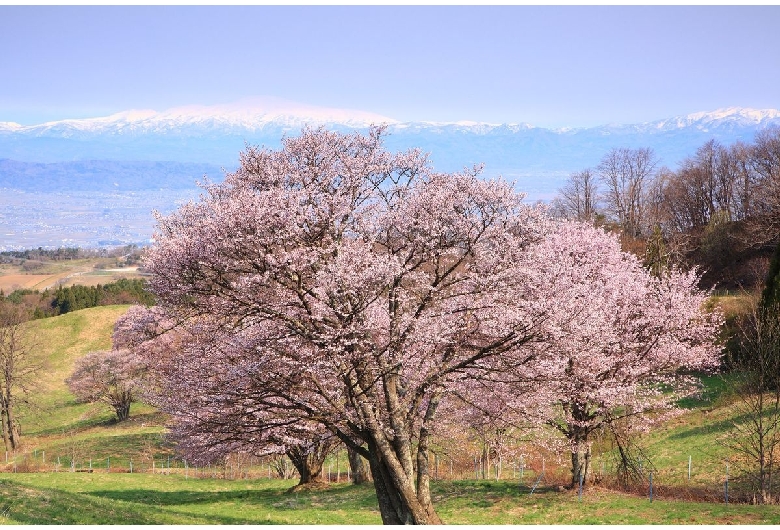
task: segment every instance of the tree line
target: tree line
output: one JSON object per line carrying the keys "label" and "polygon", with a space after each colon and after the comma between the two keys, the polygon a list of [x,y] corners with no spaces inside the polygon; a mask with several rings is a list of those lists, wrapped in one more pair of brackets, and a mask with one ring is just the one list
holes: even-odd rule
{"label": "tree line", "polygon": [[53,290],[46,290],[42,292],[37,290],[23,289],[16,290],[6,296],[0,290],[0,301],[4,300],[25,308],[30,318],[34,319],[51,317],[82,309],[105,305],[126,304],[135,304],[150,305],[154,303],[154,297],[147,288],[146,279],[133,279],[121,278],[113,282],[93,286],[75,285],[66,287],[60,286]]}
{"label": "tree line", "polygon": [[553,202],[553,211],[560,217],[588,221],[619,231],[625,248],[635,252],[651,264],[670,262],[689,268],[695,266],[704,268],[704,285],[728,288],[753,287],[762,284],[770,252],[780,241],[780,128],[768,128],[759,132],[752,141],[723,145],[714,140],[705,143],[675,170],[660,166],[652,148],[614,148],[607,153],[596,167],[584,169],[570,175]]}
{"label": "tree line", "polygon": [[140,248],[134,244],[108,249],[104,248],[96,249],[88,249],[77,247],[60,247],[56,249],[45,249],[41,247],[34,249],[12,250],[4,251],[0,252],[0,263],[14,263],[28,260],[33,261],[59,261],[85,259],[104,257],[125,257],[130,258],[135,262],[140,256]]}

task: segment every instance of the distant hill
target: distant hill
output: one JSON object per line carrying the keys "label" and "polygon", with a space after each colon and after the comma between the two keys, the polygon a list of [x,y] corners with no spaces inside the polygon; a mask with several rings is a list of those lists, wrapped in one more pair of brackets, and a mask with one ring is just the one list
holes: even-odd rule
{"label": "distant hill", "polygon": [[[34,463],[33,469],[53,470],[59,456],[62,460],[60,470],[69,468],[71,458],[76,457],[79,466],[85,467],[90,459],[104,463],[109,456],[114,466],[127,466],[130,459],[136,461],[136,466],[152,453],[160,457],[170,455],[170,449],[163,446],[164,417],[148,404],[136,403],[131,406],[130,418],[125,422],[114,424],[115,414],[108,405],[79,403],[67,387],[65,379],[71,375],[76,361],[91,351],[111,349],[111,336],[116,320],[126,312],[129,305],[117,305],[80,310],[60,316],[26,322],[36,348],[36,358],[44,367],[35,383],[30,386],[30,407],[20,406],[18,418],[22,427],[23,452],[12,456],[19,460],[28,459]],[[43,451],[49,458],[42,458]]]}

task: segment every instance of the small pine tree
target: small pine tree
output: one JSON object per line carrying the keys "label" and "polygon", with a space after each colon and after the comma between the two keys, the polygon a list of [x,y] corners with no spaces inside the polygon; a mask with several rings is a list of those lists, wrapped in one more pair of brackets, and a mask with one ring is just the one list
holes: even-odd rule
{"label": "small pine tree", "polygon": [[669,256],[659,224],[656,224],[650,237],[647,242],[647,246],[645,255],[644,264],[645,268],[655,277],[661,277],[663,273],[667,271],[669,267]]}
{"label": "small pine tree", "polygon": [[[761,296],[760,306],[762,314],[764,313],[774,313],[774,318],[778,318],[777,310],[780,305],[780,243],[776,248],[771,261],[766,283]],[[771,316],[767,314],[766,317]]]}
{"label": "small pine tree", "polygon": [[[755,337],[754,342],[759,345],[748,350],[751,357],[748,369],[760,375],[760,383],[756,387],[756,391],[780,391],[780,245],[778,245],[771,260],[766,282],[754,316],[755,324]],[[747,344],[751,343],[748,337]]]}

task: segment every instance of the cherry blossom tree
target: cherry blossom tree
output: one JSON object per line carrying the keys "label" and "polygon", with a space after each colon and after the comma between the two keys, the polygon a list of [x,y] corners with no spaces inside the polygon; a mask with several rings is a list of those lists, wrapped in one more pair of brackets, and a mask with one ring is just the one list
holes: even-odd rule
{"label": "cherry blossom tree", "polygon": [[[254,456],[286,455],[298,472],[301,486],[325,482],[322,473],[324,460],[340,443],[339,439],[318,425],[293,416],[274,417],[266,410],[246,410],[247,399],[257,399],[266,394],[254,386],[251,368],[239,372],[228,365],[214,364],[214,357],[208,354],[209,350],[224,350],[236,345],[231,336],[221,332],[218,327],[209,327],[205,321],[178,326],[156,307],[132,306],[117,322],[113,336],[113,348],[128,348],[155,368],[145,378],[145,398],[175,419],[169,428],[169,439],[176,444],[179,451],[190,463],[203,465],[220,461],[234,454],[250,454]],[[233,352],[228,363],[242,362],[239,355]]]}
{"label": "cherry blossom tree", "polygon": [[147,366],[143,359],[130,349],[113,349],[109,350],[91,352],[76,361],[73,373],[66,381],[68,387],[81,402],[103,402],[112,407],[116,414],[118,421],[123,421],[129,417],[131,403],[136,402],[142,390],[144,377],[147,371]]}
{"label": "cherry blossom tree", "polygon": [[633,429],[642,429],[653,418],[673,410],[675,400],[694,388],[695,379],[687,375],[694,371],[712,369],[718,365],[720,348],[714,344],[721,321],[719,312],[704,309],[708,293],[697,288],[699,278],[695,273],[672,270],[658,276],[651,275],[634,255],[621,251],[618,238],[590,225],[576,222],[564,222],[530,250],[546,268],[546,276],[565,317],[557,322],[554,317],[547,324],[547,335],[539,346],[557,359],[558,365],[549,375],[552,394],[557,397],[544,417],[569,440],[572,457],[572,486],[587,473],[590,456],[590,436],[596,430],[627,417]]}
{"label": "cherry blossom tree", "polygon": [[[526,348],[556,305],[527,255],[529,246],[542,236],[548,223],[540,208],[527,206],[507,182],[480,180],[477,170],[453,174],[435,174],[418,151],[391,154],[382,148],[382,128],[363,135],[304,129],[300,137],[284,139],[281,151],[249,148],[242,154],[240,168],[221,184],[207,184],[201,199],[158,221],[158,230],[145,264],[152,277],[150,284],[167,319],[196,337],[177,359],[182,385],[192,397],[193,412],[175,417],[175,422],[203,422],[198,410],[233,417],[234,430],[261,434],[266,426],[298,436],[282,424],[302,428],[322,427],[368,460],[384,523],[440,523],[431,502],[428,451],[439,405],[464,381],[480,373],[483,378],[508,368],[517,371],[531,360]],[[170,393],[168,403],[183,398]]]}

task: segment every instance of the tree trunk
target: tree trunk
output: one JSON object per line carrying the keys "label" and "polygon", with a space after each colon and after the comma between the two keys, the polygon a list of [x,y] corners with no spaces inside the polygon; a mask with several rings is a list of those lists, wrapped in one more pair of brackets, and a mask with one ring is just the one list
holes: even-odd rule
{"label": "tree trunk", "polygon": [[381,465],[373,454],[369,459],[369,465],[374,479],[374,483],[379,509],[383,524],[388,525],[411,524],[412,521],[411,514],[403,510],[403,504],[398,494],[392,484],[388,476],[388,472]]}
{"label": "tree trunk", "polygon": [[296,446],[290,447],[286,453],[298,472],[300,477],[299,485],[326,482],[322,474],[324,461],[338,443],[338,439],[334,437],[322,439],[310,446]]}
{"label": "tree trunk", "polygon": [[423,427],[420,432],[417,451],[417,499],[427,513],[428,524],[441,524],[441,521],[435,511],[431,502],[430,483],[430,473],[429,448],[430,434],[428,430]]}
{"label": "tree trunk", "polygon": [[426,478],[427,474],[427,464],[421,472],[419,467],[420,463],[418,459],[418,479],[422,477],[423,487],[419,489],[415,488],[413,477],[397,471],[400,466],[389,465],[378,451],[371,451],[371,444],[369,444],[370,457],[369,462],[383,524],[391,525],[408,524],[441,524],[441,520],[432,508],[429,491]]}
{"label": "tree trunk", "polygon": [[[422,426],[416,437],[409,424],[401,395],[401,379],[396,367],[387,369],[383,379],[386,414],[389,419],[380,421],[377,411],[377,403],[368,399],[368,392],[352,393],[361,417],[366,427],[352,432],[367,444],[366,450],[348,442],[350,437],[344,436],[343,441],[363,454],[369,461],[381,517],[384,524],[442,524],[432,507],[429,485],[428,452],[428,434],[427,425],[431,424],[442,392],[435,392],[430,397]],[[348,387],[352,389],[371,386],[371,381],[364,384],[354,379]]]}
{"label": "tree trunk", "polygon": [[300,447],[295,447],[285,452],[300,475],[299,485],[325,482],[322,471],[324,459],[317,458],[315,454],[305,454]]}
{"label": "tree trunk", "polygon": [[115,412],[120,422],[125,420],[129,417],[130,409],[130,402],[123,402],[121,403],[116,403],[114,406]]}
{"label": "tree trunk", "polygon": [[2,435],[5,449],[6,451],[10,450],[10,442],[9,437],[6,426],[6,408],[4,398],[0,395],[0,431],[2,431]]}
{"label": "tree trunk", "polygon": [[[369,462],[374,481],[375,489],[383,524],[389,525],[412,524],[441,524],[439,517],[431,510],[426,510],[423,504],[418,500],[410,479],[400,487],[396,483],[399,477],[393,475],[389,469],[375,458],[371,457]],[[430,499],[426,505],[430,506]]]}
{"label": "tree trunk", "polygon": [[358,485],[370,481],[370,478],[368,474],[368,468],[365,459],[353,449],[347,447],[347,451],[351,474],[351,480],[353,484]]}
{"label": "tree trunk", "polygon": [[11,404],[12,404],[12,398],[9,390],[7,387],[4,401],[5,407],[4,414],[4,428],[7,441],[7,446],[12,450],[16,450],[18,443],[16,432],[14,424],[14,417]]}
{"label": "tree trunk", "polygon": [[589,468],[591,453],[589,444],[585,443],[579,443],[576,450],[572,450],[571,456],[572,464],[572,471],[571,488],[577,488],[581,477],[585,480]]}

